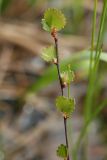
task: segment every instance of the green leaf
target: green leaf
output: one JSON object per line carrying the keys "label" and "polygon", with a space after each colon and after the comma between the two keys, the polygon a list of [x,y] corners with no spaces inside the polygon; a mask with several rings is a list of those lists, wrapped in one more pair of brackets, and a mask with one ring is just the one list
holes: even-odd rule
{"label": "green leaf", "polygon": [[73,81],[75,76],[74,77],[74,73],[71,69],[69,65],[67,70],[62,72],[61,75],[62,80],[63,84],[69,84]]}
{"label": "green leaf", "polygon": [[0,13],[4,12],[9,5],[11,4],[12,0],[0,0]]}
{"label": "green leaf", "polygon": [[71,116],[75,108],[75,100],[71,98],[69,99],[63,96],[59,96],[58,98],[57,96],[56,102],[56,106],[59,111],[63,113],[64,116],[69,117]]}
{"label": "green leaf", "polygon": [[61,157],[62,158],[66,158],[68,153],[67,154],[67,149],[66,145],[62,144],[59,146],[58,147],[58,148],[56,152],[57,152],[57,156]]}
{"label": "green leaf", "polygon": [[48,47],[43,49],[41,57],[46,61],[48,62],[52,62],[56,61],[55,50],[54,46],[50,46]]}
{"label": "green leaf", "polygon": [[51,8],[50,8],[46,10],[44,14],[44,18],[42,20],[43,29],[49,32],[52,32],[53,29],[57,29],[55,30],[58,31],[62,29],[62,27],[63,29],[66,23],[66,21],[65,17],[61,11],[57,9]]}

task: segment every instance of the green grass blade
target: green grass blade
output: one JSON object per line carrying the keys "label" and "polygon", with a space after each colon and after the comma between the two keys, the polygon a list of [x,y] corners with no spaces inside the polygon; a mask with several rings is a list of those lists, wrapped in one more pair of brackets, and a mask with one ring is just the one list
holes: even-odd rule
{"label": "green grass blade", "polygon": [[92,116],[88,119],[84,125],[84,126],[81,131],[77,141],[74,147],[73,152],[73,160],[77,160],[78,150],[80,146],[81,142],[81,139],[82,141],[84,137],[88,128],[91,123],[99,114],[102,110],[103,109],[106,107],[107,103],[107,99],[105,100],[97,107]]}
{"label": "green grass blade", "polygon": [[107,0],[104,0],[103,8],[102,10],[102,14],[100,20],[100,26],[98,36],[96,50],[96,52],[94,56],[95,61],[94,62],[94,68],[92,68],[90,75],[89,83],[88,88],[87,95],[85,103],[85,108],[84,115],[86,121],[89,118],[92,111],[92,106],[94,95],[95,88],[95,84],[98,68],[100,59],[101,51],[103,40],[104,34],[105,24],[106,24],[105,20],[107,9]]}

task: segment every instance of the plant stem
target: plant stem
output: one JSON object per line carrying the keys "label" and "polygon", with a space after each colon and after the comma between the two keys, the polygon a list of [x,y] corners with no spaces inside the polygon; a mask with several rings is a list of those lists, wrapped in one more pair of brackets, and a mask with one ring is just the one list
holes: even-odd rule
{"label": "plant stem", "polygon": [[[96,20],[97,10],[97,6],[98,0],[94,0],[94,11],[93,16],[92,29],[91,44],[91,52],[90,57],[89,72],[89,78],[88,76],[89,81],[87,94],[85,103],[84,112],[84,122],[85,124],[87,120],[90,116],[90,112],[92,104],[92,102],[93,96],[92,98],[93,92],[93,77],[92,79],[93,75],[93,65],[94,61],[93,63],[94,55],[93,56],[95,44],[94,41],[95,41],[96,25]],[[84,143],[83,142],[84,154],[83,158],[86,159],[87,159],[86,154],[87,156],[88,148],[88,135],[87,131],[88,133],[88,127],[86,131],[85,129],[86,134],[87,132]],[[79,144],[77,147],[77,151],[78,149]],[[80,140],[81,142],[81,139]]]}
{"label": "plant stem", "polygon": [[[67,118],[64,117],[64,126],[65,132],[66,144],[66,145],[68,149],[68,144],[67,131]],[[68,158],[68,160],[69,160],[69,159]]]}
{"label": "plant stem", "polygon": [[83,139],[87,132],[86,133],[87,129],[93,120],[94,119],[97,117],[104,107],[106,107],[107,103],[107,100],[106,100],[102,102],[97,108],[94,112],[92,116],[85,122],[84,126],[81,131],[77,141],[74,148],[73,153],[73,159],[76,160],[77,160],[77,151],[81,143],[81,139],[82,141]]}
{"label": "plant stem", "polygon": [[[55,46],[56,55],[57,61],[56,65],[58,74],[59,81],[61,90],[62,97],[64,95],[63,90],[64,86],[63,86],[60,72],[60,65],[59,60],[59,56],[58,52],[59,54],[58,49],[58,39],[55,34],[53,37],[54,38]],[[65,134],[66,146],[68,151],[68,155],[67,160],[70,160],[69,155],[69,150],[68,143],[67,130],[67,118],[64,117],[64,126]]]}
{"label": "plant stem", "polygon": [[94,59],[93,55],[95,44],[94,40],[95,41],[96,25],[96,21],[97,11],[97,6],[98,0],[95,0],[94,3],[94,10],[93,19],[92,28],[92,32],[91,45],[91,49],[90,60],[89,73],[89,77],[90,79],[92,68],[93,70],[93,62],[92,64],[93,60],[93,57]]}
{"label": "plant stem", "polygon": [[61,93],[63,97],[63,88],[61,76],[60,71],[59,60],[58,47],[58,40],[55,36],[54,38],[55,44],[56,55],[57,61],[56,67],[57,67],[58,76],[61,89]]}
{"label": "plant stem", "polygon": [[70,84],[68,84],[68,100],[70,97]]}
{"label": "plant stem", "polygon": [[89,82],[87,94],[85,105],[85,113],[84,111],[85,120],[87,120],[89,115],[91,103],[92,95],[92,81],[93,77],[92,79],[93,73],[93,58],[94,44],[95,37],[96,25],[96,20],[97,6],[98,0],[94,0],[94,11],[93,18],[92,31],[91,46],[90,62],[89,71]]}
{"label": "plant stem", "polygon": [[[91,52],[90,57],[89,72],[89,76],[88,74],[89,78],[88,76],[89,82],[87,94],[85,105],[84,114],[84,122],[85,124],[87,120],[90,116],[90,112],[92,104],[92,102],[93,96],[92,98],[93,92],[93,84],[94,82],[92,76],[93,78],[93,67],[94,63],[93,61],[94,57],[93,53],[94,53],[95,42],[93,41],[95,41],[96,25],[96,20],[97,10],[97,6],[98,0],[94,0],[94,10],[93,17],[92,28],[91,43]],[[84,143],[83,144],[83,148],[84,150],[83,159],[87,160],[85,159],[87,159],[88,147],[88,135],[87,131],[88,133],[88,127],[87,130],[84,131],[87,133],[85,139]],[[80,140],[81,142],[81,139]]]}
{"label": "plant stem", "polygon": [[97,44],[96,51],[96,55],[95,56],[96,60],[94,65],[94,69],[97,71],[99,63],[99,58],[101,53],[101,49],[102,47],[104,34],[105,24],[105,20],[107,13],[107,0],[104,0],[103,9],[101,17],[100,27],[99,31]]}
{"label": "plant stem", "polygon": [[[94,60],[94,64],[93,66],[92,62],[90,62],[92,66],[90,67],[92,68],[89,77],[90,75],[89,82],[89,83],[87,95],[85,106],[85,118],[86,120],[90,117],[92,109],[92,103],[94,98],[95,86],[96,79],[97,75],[98,68],[99,66],[99,62],[102,49],[103,39],[105,24],[105,20],[107,9],[107,0],[104,0],[103,8],[102,10],[102,14],[100,20],[100,27],[99,29],[97,42],[96,51],[94,59],[96,60]],[[93,20],[94,19],[93,21],[95,21],[93,24],[93,30],[92,32],[95,32],[95,23],[96,22],[95,18],[96,13],[95,13],[94,14]],[[93,44],[94,44],[93,40],[94,40],[95,34],[96,33],[94,33],[91,35],[94,36],[92,39],[91,46],[92,44],[91,48],[93,48]],[[95,12],[97,12],[96,11],[96,7],[97,3],[95,3],[94,13]],[[92,58],[89,59],[92,60]],[[90,56],[93,57],[92,55]],[[94,0],[96,1],[98,0]],[[92,54],[92,52],[90,53]]]}
{"label": "plant stem", "polygon": [[74,158],[76,160],[77,160],[77,152],[79,148],[79,146],[83,137],[83,136],[87,134],[88,126],[89,126],[88,123],[90,122],[88,122],[92,117],[92,104],[94,96],[95,91],[96,91],[95,89],[96,85],[95,85],[97,73],[99,65],[99,60],[102,49],[103,37],[104,34],[105,20],[107,8],[107,0],[104,0],[103,8],[102,10],[102,14],[100,20],[100,26],[98,36],[96,49],[96,53],[94,57],[95,61],[94,59],[94,64],[92,63],[93,61],[93,57],[94,43],[95,35],[96,19],[97,5],[97,1],[99,0],[95,0],[94,7],[93,24],[92,34],[91,47],[90,65],[89,72],[89,82],[87,95],[85,104],[85,108],[84,117],[85,121],[84,125],[87,127],[84,128],[83,126],[83,130],[81,132],[76,144],[74,148],[74,154],[73,152]]}

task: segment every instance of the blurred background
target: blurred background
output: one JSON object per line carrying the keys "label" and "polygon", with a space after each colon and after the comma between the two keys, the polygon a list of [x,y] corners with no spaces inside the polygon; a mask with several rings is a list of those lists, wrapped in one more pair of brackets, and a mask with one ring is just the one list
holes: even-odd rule
{"label": "blurred background", "polygon": [[[61,9],[67,18],[67,24],[65,28],[59,35],[60,59],[70,60],[71,65],[76,74],[75,81],[71,86],[71,95],[76,99],[76,108],[72,118],[68,121],[69,135],[72,136],[69,141],[71,145],[75,142],[82,127],[83,119],[84,100],[87,92],[88,72],[89,62],[84,51],[90,48],[91,33],[92,25],[92,20],[94,1],[92,0],[18,0],[0,0],[0,160],[53,160],[58,159],[56,156],[56,148],[58,144],[65,143],[63,121],[61,115],[56,111],[54,99],[60,94],[60,89],[53,66],[44,62],[40,56],[42,48],[54,42],[49,34],[42,30],[41,23],[41,19],[45,10],[49,7],[53,7]],[[107,160],[107,106],[91,125],[91,129],[89,133],[89,139],[88,156],[90,160]],[[103,101],[103,99],[107,99],[107,57],[104,57],[100,63],[99,82],[95,89],[98,90],[96,96],[97,102]],[[102,9],[102,0],[99,0],[97,12],[97,27],[99,24],[99,19]],[[107,51],[107,29],[105,32],[104,43],[103,47],[105,52]],[[65,89],[65,96],[67,91]]]}

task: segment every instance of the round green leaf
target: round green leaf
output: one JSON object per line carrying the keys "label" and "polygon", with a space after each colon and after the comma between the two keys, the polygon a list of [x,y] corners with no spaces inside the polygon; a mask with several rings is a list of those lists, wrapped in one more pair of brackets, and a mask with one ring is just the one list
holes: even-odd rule
{"label": "round green leaf", "polygon": [[63,96],[59,96],[58,98],[57,96],[56,102],[56,106],[58,110],[68,117],[70,117],[72,114],[75,108],[75,100],[71,98],[70,99]]}
{"label": "round green leaf", "polygon": [[42,20],[43,29],[49,32],[50,32],[54,29],[56,29],[58,31],[62,29],[62,27],[63,29],[66,23],[66,21],[65,17],[61,11],[57,9],[51,8],[49,8],[49,10],[48,8],[44,14],[44,18]]}
{"label": "round green leaf", "polygon": [[66,145],[62,144],[59,146],[58,147],[58,148],[56,152],[57,152],[57,156],[61,157],[62,158],[66,158],[67,156],[67,149]]}
{"label": "round green leaf", "polygon": [[53,62],[55,59],[56,58],[55,54],[55,50],[54,46],[51,46],[47,47],[43,49],[41,57],[46,61],[49,62]]}

